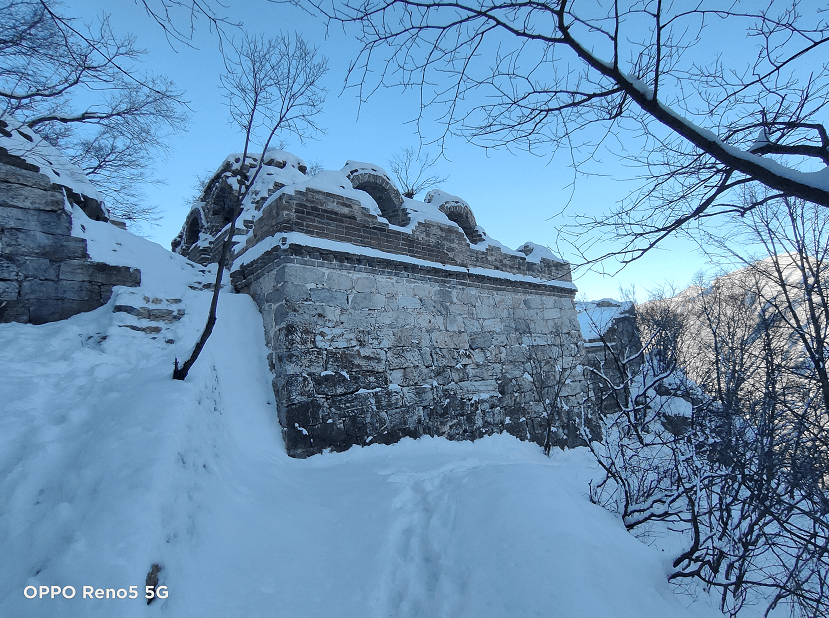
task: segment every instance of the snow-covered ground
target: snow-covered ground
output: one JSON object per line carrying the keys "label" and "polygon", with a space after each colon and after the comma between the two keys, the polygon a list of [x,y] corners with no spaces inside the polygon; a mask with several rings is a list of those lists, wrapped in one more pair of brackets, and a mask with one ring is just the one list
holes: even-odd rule
{"label": "snow-covered ground", "polygon": [[[185,358],[202,327],[211,295],[200,288],[213,277],[202,269],[146,241],[76,214],[80,232],[89,237],[91,257],[141,267],[144,279],[140,289],[119,288],[107,307],[43,326],[0,324],[0,616],[31,617],[153,615],[215,617],[417,616],[432,617],[696,617],[720,615],[702,602],[674,594],[667,582],[668,556],[628,535],[617,517],[586,500],[588,480],[596,471],[584,450],[558,452],[548,460],[537,446],[503,435],[465,444],[425,438],[294,460],[285,455],[276,418],[260,315],[250,297],[223,293],[215,333],[185,383],[170,379],[174,357]],[[142,591],[152,564],[161,564],[160,582],[169,594],[147,606],[143,599],[83,599],[83,587]],[[156,323],[113,309],[116,304],[185,310],[181,320],[159,323],[159,333],[133,330]],[[26,598],[27,586],[74,586],[75,598]]]}

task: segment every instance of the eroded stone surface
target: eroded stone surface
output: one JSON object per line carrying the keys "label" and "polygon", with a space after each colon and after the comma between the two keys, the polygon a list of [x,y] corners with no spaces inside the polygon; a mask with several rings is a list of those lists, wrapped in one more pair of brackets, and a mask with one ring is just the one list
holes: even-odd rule
{"label": "eroded stone surface", "polygon": [[22,159],[7,157],[0,164],[0,322],[20,322],[38,324],[64,319],[81,312],[92,310],[104,304],[110,299],[114,285],[140,286],[140,270],[94,262],[87,257],[86,240],[71,236],[71,216],[65,208],[64,189],[51,183],[47,177],[33,170]]}
{"label": "eroded stone surface", "polygon": [[[577,445],[596,428],[591,413],[583,409],[584,384],[580,364],[583,349],[567,264],[547,260],[534,264],[513,255],[472,249],[461,231],[435,222],[436,236],[427,228],[405,236],[344,198],[313,191],[295,193],[267,205],[251,234],[248,249],[280,232],[298,231],[357,245],[382,248],[390,256],[381,258],[361,255],[358,246],[351,252],[279,242],[261,257],[237,268],[231,275],[235,286],[255,298],[263,316],[279,416],[288,453],[302,458],[327,449],[344,450],[355,444],[392,443],[406,436],[437,435],[455,439],[472,439],[506,431],[520,438],[564,447]],[[472,261],[493,271],[535,275],[532,281],[445,269],[447,265]],[[403,261],[410,257],[429,260],[433,265]],[[314,229],[314,217],[327,223]]]}

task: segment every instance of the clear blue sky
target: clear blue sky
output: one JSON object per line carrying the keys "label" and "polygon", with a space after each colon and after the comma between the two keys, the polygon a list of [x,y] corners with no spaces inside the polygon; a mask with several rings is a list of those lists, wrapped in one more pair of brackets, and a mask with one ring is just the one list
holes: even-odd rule
{"label": "clear blue sky", "polygon": [[[227,154],[241,150],[242,136],[228,121],[228,113],[218,86],[222,65],[216,38],[203,23],[197,31],[193,48],[167,42],[160,28],[134,3],[96,0],[77,0],[65,6],[65,13],[88,21],[106,11],[116,32],[135,34],[138,46],[147,50],[146,68],[169,77],[185,92],[192,111],[187,131],[171,136],[169,156],[157,162],[158,176],[167,182],[162,187],[149,187],[147,196],[164,214],[159,226],[145,230],[145,234],[166,248],[182,226],[197,175],[216,168]],[[604,158],[606,177],[580,178],[573,191],[566,152],[552,159],[498,150],[485,151],[458,139],[450,139],[438,172],[450,177],[440,188],[466,199],[486,233],[513,249],[528,240],[555,247],[557,231],[571,213],[604,213],[633,188],[618,180],[628,175],[608,153]],[[227,14],[255,33],[299,32],[329,58],[329,72],[324,81],[329,93],[320,123],[328,133],[304,144],[288,137],[288,150],[308,161],[320,161],[326,169],[340,169],[348,159],[370,162],[386,167],[389,159],[404,147],[419,145],[411,121],[419,111],[416,92],[380,91],[359,111],[356,93],[342,88],[348,63],[360,49],[352,33],[332,28],[327,34],[324,22],[292,6],[259,0],[230,1]],[[575,280],[581,292],[591,299],[618,295],[619,285],[648,289],[668,281],[684,288],[697,270],[707,267],[689,242],[675,241],[610,278],[587,272]],[[606,269],[614,272],[619,266],[608,262]],[[565,215],[558,215],[567,204]]]}

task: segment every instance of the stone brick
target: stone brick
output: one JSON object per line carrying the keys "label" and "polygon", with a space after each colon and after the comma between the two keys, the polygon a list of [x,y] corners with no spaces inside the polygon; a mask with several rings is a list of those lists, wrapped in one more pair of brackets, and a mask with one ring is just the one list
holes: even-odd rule
{"label": "stone brick", "polygon": [[397,297],[398,309],[421,309],[421,303],[420,299],[410,296],[402,295]]}
{"label": "stone brick", "polygon": [[3,258],[0,258],[0,280],[12,280],[16,281],[20,272],[17,265],[13,262]]}
{"label": "stone brick", "polygon": [[18,322],[21,323],[29,323],[30,319],[29,303],[18,300],[16,301],[8,300],[4,302],[0,302],[0,323]]}
{"label": "stone brick", "polygon": [[354,281],[350,275],[337,271],[330,271],[326,277],[325,286],[331,290],[346,291],[346,292],[352,290],[354,285]]}
{"label": "stone brick", "polygon": [[489,348],[492,344],[492,334],[488,332],[483,332],[479,333],[469,334],[469,345],[471,349]]}
{"label": "stone brick", "polygon": [[369,292],[373,292],[377,290],[377,284],[374,278],[370,277],[356,277],[354,280],[354,289],[356,292],[360,292],[364,293]]}
{"label": "stone brick", "polygon": [[390,370],[389,374],[391,382],[403,386],[423,385],[431,382],[432,375],[429,369],[418,364],[418,365],[405,366],[401,368]]}
{"label": "stone brick", "polygon": [[398,369],[406,367],[416,367],[422,365],[422,355],[420,349],[406,348],[393,348],[388,350],[386,355],[387,367],[390,370]]}
{"label": "stone brick", "polygon": [[81,281],[54,281],[26,280],[21,283],[20,295],[26,298],[40,299],[75,300],[79,301],[100,300],[100,287],[93,283]]}
{"label": "stone brick", "polygon": [[315,303],[342,308],[348,308],[348,295],[344,292],[333,291],[325,288],[312,288],[310,291],[310,298]]}
{"label": "stone brick", "polygon": [[[0,182],[17,184],[43,190],[52,190],[52,185],[51,180],[44,174],[28,170],[0,162]],[[0,185],[0,192],[2,188]]]}
{"label": "stone brick", "polygon": [[12,255],[38,257],[54,260],[63,260],[86,257],[86,241],[83,239],[40,232],[10,228],[0,229],[0,255],[6,257]]}
{"label": "stone brick", "polygon": [[466,333],[438,332],[433,332],[431,335],[432,341],[435,346],[439,348],[452,348],[454,349],[469,348],[469,340]]}
{"label": "stone brick", "polygon": [[403,311],[385,311],[376,315],[376,324],[378,328],[390,328],[395,330],[412,327],[414,324],[414,316],[411,312]]}
{"label": "stone brick", "polygon": [[301,302],[306,300],[310,300],[309,288],[305,285],[297,283],[285,282],[280,285],[278,289],[281,293],[286,301],[291,302]]}
{"label": "stone brick", "polygon": [[365,344],[367,340],[367,334],[363,332],[356,332],[350,329],[338,328],[324,328],[319,330],[315,338],[315,344],[317,348],[328,349],[352,348],[361,344]]}
{"label": "stone brick", "polygon": [[0,208],[7,207],[31,210],[54,211],[63,211],[65,203],[62,192],[49,189],[45,190],[35,187],[12,183],[0,182]]}
{"label": "stone brick", "polygon": [[350,299],[350,307],[355,310],[377,310],[385,308],[385,298],[383,295],[375,293],[359,293],[359,292],[352,295]]}
{"label": "stone brick", "polygon": [[19,297],[19,285],[17,281],[0,281],[0,301],[15,300]]}
{"label": "stone brick", "polygon": [[386,356],[384,350],[369,348],[360,348],[362,349],[344,351],[341,357],[341,367],[345,370],[359,370],[381,372],[385,371],[385,366]]}
{"label": "stone brick", "polygon": [[315,284],[319,285],[323,285],[325,281],[325,272],[321,269],[309,266],[294,264],[288,264],[281,268],[282,272],[279,273],[279,277],[282,281],[294,283],[299,283],[307,285]]}
{"label": "stone brick", "polygon": [[59,275],[61,279],[81,281],[88,281],[111,286],[116,285],[121,285],[129,287],[136,287],[140,285],[141,279],[141,270],[122,266],[114,266],[102,263],[77,260],[67,260],[60,263]]}
{"label": "stone brick", "polygon": [[446,329],[451,332],[465,332],[465,325],[463,317],[456,315],[448,315],[446,318]]}
{"label": "stone brick", "polygon": [[[57,211],[50,211],[5,207],[0,206],[0,228],[13,228],[60,235],[70,235],[72,226],[71,217],[64,209]],[[2,185],[0,185],[0,191],[2,191]]]}
{"label": "stone brick", "polygon": [[76,300],[64,298],[45,298],[29,303],[29,322],[33,324],[41,324],[65,319],[76,314],[93,310],[101,306],[100,301],[92,300]]}

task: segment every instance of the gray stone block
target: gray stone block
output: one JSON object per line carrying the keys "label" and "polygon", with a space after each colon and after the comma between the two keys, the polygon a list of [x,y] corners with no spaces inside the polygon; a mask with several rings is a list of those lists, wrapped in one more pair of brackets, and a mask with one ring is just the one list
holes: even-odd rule
{"label": "gray stone block", "polygon": [[30,302],[29,313],[30,313],[29,320],[31,324],[40,324],[62,320],[77,314],[93,310],[100,306],[100,302],[92,300],[75,300],[63,298],[46,298],[42,299],[37,299]]}
{"label": "gray stone block", "polygon": [[280,273],[276,276],[284,282],[299,283],[307,285],[315,284],[320,285],[324,284],[326,276],[324,270],[314,267],[295,264],[287,264],[280,268]]}
{"label": "gray stone block", "polygon": [[46,190],[30,186],[4,182],[0,184],[0,208],[9,207],[33,210],[54,211],[64,211],[65,200],[62,192],[49,189]]}
{"label": "gray stone block", "polygon": [[401,386],[405,386],[426,385],[431,384],[432,378],[430,369],[419,365],[413,365],[391,370],[389,372],[390,381]]}
{"label": "gray stone block", "polygon": [[297,283],[285,282],[280,285],[278,289],[282,294],[285,300],[289,302],[300,302],[311,299],[307,285]]}
{"label": "gray stone block", "polygon": [[431,338],[434,345],[438,348],[464,349],[469,347],[469,340],[466,333],[461,333],[441,332],[440,331],[431,333]]}
{"label": "gray stone block", "polygon": [[420,350],[415,348],[390,348],[386,354],[387,368],[391,370],[409,367],[422,366],[422,355]]}
{"label": "gray stone block", "polygon": [[40,257],[52,260],[62,260],[82,258],[86,258],[86,243],[85,239],[50,234],[28,230],[6,228],[0,232],[0,255],[6,257],[11,255],[20,256]]}
{"label": "gray stone block", "polygon": [[11,280],[16,281],[20,272],[16,264],[8,260],[9,259],[0,258],[0,280]]}
{"label": "gray stone block", "polygon": [[463,316],[453,315],[448,315],[446,318],[446,329],[451,332],[465,332],[465,325]]}
{"label": "gray stone block", "polygon": [[310,291],[310,297],[313,302],[334,307],[344,308],[348,308],[348,295],[344,292],[334,291],[324,288],[312,288]]}
{"label": "gray stone block", "polygon": [[411,312],[405,311],[385,311],[376,315],[376,324],[378,328],[387,328],[395,330],[413,327],[415,317]]}
{"label": "gray stone block", "polygon": [[383,295],[375,293],[354,293],[350,299],[350,308],[357,310],[379,310],[385,308],[385,298]]}
{"label": "gray stone block", "polygon": [[0,301],[17,300],[19,296],[19,285],[17,281],[0,281]]}
{"label": "gray stone block", "polygon": [[136,287],[140,285],[141,279],[140,270],[122,266],[114,266],[102,263],[79,260],[66,260],[60,264],[59,275],[61,279],[81,281],[88,281],[111,286],[116,285],[122,285],[128,287]]}
{"label": "gray stone block", "polygon": [[345,372],[324,371],[309,377],[313,382],[315,392],[327,396],[339,396],[354,393],[361,389],[360,379],[352,380],[349,374]]}
{"label": "gray stone block", "polygon": [[[0,161],[0,183],[4,182],[22,185],[43,190],[50,190],[52,186],[51,180],[44,174],[5,164]],[[0,184],[0,192],[3,188]]]}
{"label": "gray stone block", "polygon": [[469,334],[469,345],[471,349],[489,348],[492,344],[492,334],[488,332],[483,332],[479,333]]}
{"label": "gray stone block", "polygon": [[97,301],[100,307],[100,287],[93,283],[80,281],[62,281],[26,280],[21,282],[20,291],[21,296],[28,299],[38,299],[84,301]]}
{"label": "gray stone block", "polygon": [[346,371],[355,370],[382,372],[385,370],[386,355],[383,350],[371,348],[363,348],[355,350],[348,350],[343,352],[340,357],[340,368]]}
{"label": "gray stone block", "polygon": [[7,228],[14,228],[67,236],[71,234],[71,216],[63,209],[56,211],[46,211],[7,207],[0,206],[0,227]]}
{"label": "gray stone block", "polygon": [[358,292],[373,292],[377,290],[377,285],[376,280],[372,277],[356,277],[354,280],[354,290]]}
{"label": "gray stone block", "polygon": [[421,302],[418,298],[410,296],[401,295],[397,297],[398,309],[421,309]]}
{"label": "gray stone block", "polygon": [[20,300],[14,301],[10,301],[0,302],[0,323],[8,323],[12,322],[29,323],[30,314],[28,303]]}
{"label": "gray stone block", "polygon": [[331,290],[344,291],[349,291],[353,289],[354,282],[350,275],[337,271],[330,271],[326,277],[325,286]]}

